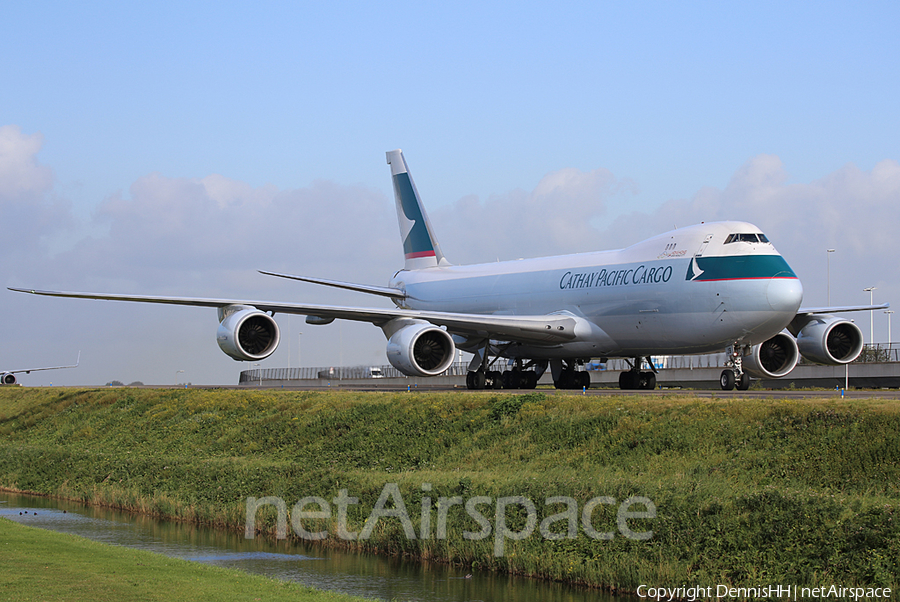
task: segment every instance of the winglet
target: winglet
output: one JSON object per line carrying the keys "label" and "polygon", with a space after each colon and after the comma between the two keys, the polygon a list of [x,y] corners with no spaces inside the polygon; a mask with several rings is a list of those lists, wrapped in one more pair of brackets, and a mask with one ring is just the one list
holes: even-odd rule
{"label": "winglet", "polygon": [[391,173],[405,259],[405,268],[409,270],[420,269],[448,264],[441,251],[404,158],[401,149],[386,152],[387,162],[391,167]]}

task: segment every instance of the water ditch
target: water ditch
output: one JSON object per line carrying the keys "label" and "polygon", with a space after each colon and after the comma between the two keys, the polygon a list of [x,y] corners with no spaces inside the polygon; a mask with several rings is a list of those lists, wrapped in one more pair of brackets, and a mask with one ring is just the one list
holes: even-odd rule
{"label": "water ditch", "polygon": [[105,543],[143,549],[173,557],[225,567],[301,583],[318,589],[338,591],[364,597],[403,602],[522,602],[538,600],[544,602],[621,602],[630,598],[614,597],[602,592],[561,584],[432,563],[419,563],[400,558],[362,554],[305,545],[301,542],[260,538],[245,539],[243,535],[192,524],[170,521],[72,502],[0,491],[0,516],[23,524],[72,534]]}

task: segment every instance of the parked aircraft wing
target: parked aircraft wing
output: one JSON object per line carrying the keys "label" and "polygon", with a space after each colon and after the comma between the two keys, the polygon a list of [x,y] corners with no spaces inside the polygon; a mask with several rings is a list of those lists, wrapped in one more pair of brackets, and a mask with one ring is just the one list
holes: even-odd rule
{"label": "parked aircraft wing", "polygon": [[77,368],[80,362],[80,350],[78,356],[74,365],[70,365],[50,367],[45,367],[13,370],[9,370],[3,371],[4,374],[29,373],[37,371],[50,370],[72,368]]}
{"label": "parked aircraft wing", "polygon": [[587,332],[592,328],[585,319],[570,313],[563,313],[544,315],[488,315],[430,311],[313,305],[226,299],[193,298],[49,291],[9,287],[11,291],[58,297],[151,303],[219,308],[231,306],[251,306],[264,312],[293,314],[368,322],[380,327],[397,318],[426,321],[436,325],[445,327],[453,334],[475,335],[524,342],[552,344],[574,341],[579,335],[576,330]]}

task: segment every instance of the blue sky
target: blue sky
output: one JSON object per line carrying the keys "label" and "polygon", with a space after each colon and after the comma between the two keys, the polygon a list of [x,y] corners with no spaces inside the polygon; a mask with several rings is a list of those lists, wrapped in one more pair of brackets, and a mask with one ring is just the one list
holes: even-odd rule
{"label": "blue sky", "polygon": [[[6,6],[0,50],[0,122],[7,138],[0,159],[0,222],[17,230],[0,245],[0,268],[6,285],[202,296],[240,296],[365,304],[371,299],[269,281],[253,270],[268,269],[383,284],[400,262],[385,150],[402,147],[447,254],[458,263],[621,246],[680,224],[720,218],[749,219],[764,229],[803,279],[810,304],[825,304],[825,248],[832,248],[832,302],[867,303],[861,287],[877,285],[876,301],[891,301],[900,275],[892,255],[900,198],[900,98],[897,71],[899,7],[894,3],[806,2],[700,3],[561,3],[549,8],[511,3],[213,3],[33,3]],[[194,382],[234,382],[239,368],[214,345],[215,318],[199,310],[31,299],[4,292],[4,306],[22,320],[4,335],[1,366],[65,363],[83,346],[82,368],[51,375],[56,382],[96,384],[110,379],[166,382],[169,374],[190,364]],[[370,326],[304,329],[304,364],[384,363],[383,336]],[[561,183],[570,202],[559,207],[538,193],[550,182]],[[877,340],[886,340],[886,317],[876,318]],[[265,365],[287,365],[286,351],[279,350]],[[70,311],[93,323],[89,335]],[[43,384],[52,378],[33,374],[27,384]],[[561,222],[549,231],[548,214]]]}

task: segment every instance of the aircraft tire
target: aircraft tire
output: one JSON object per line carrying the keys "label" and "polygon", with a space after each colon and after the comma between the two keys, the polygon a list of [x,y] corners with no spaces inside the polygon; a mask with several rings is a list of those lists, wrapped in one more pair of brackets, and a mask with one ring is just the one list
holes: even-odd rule
{"label": "aircraft tire", "polygon": [[590,388],[591,384],[590,372],[585,371],[578,373],[579,384],[581,388]]}
{"label": "aircraft tire", "polygon": [[736,388],[739,390],[745,391],[749,389],[750,385],[750,375],[745,372],[739,377],[741,378],[736,379]]}
{"label": "aircraft tire", "polygon": [[501,372],[497,371],[489,371],[488,375],[490,379],[490,388],[495,389],[499,389],[503,388],[503,378]]}
{"label": "aircraft tire", "polygon": [[555,388],[566,390],[575,388],[575,374],[573,370],[569,369],[566,369],[562,371],[558,380],[554,382]]}
{"label": "aircraft tire", "polygon": [[486,376],[485,371],[479,370],[474,372],[473,379],[474,388],[477,390],[482,390],[486,388]]}
{"label": "aircraft tire", "polygon": [[634,383],[634,373],[631,371],[625,371],[620,373],[619,380],[619,388],[622,390],[630,390],[635,388]]}
{"label": "aircraft tire", "polygon": [[532,371],[528,371],[523,373],[524,379],[524,383],[523,388],[532,389],[536,389],[539,379],[536,372]]}
{"label": "aircraft tire", "polygon": [[657,381],[655,373],[651,372],[645,372],[641,373],[640,382],[640,388],[647,390],[652,390],[656,388]]}
{"label": "aircraft tire", "polygon": [[467,388],[471,390],[482,390],[486,388],[487,380],[485,373],[481,370],[476,371],[469,371],[467,374]]}
{"label": "aircraft tire", "polygon": [[735,389],[735,375],[733,371],[726,369],[721,373],[720,378],[720,385],[722,390],[729,391]]}

